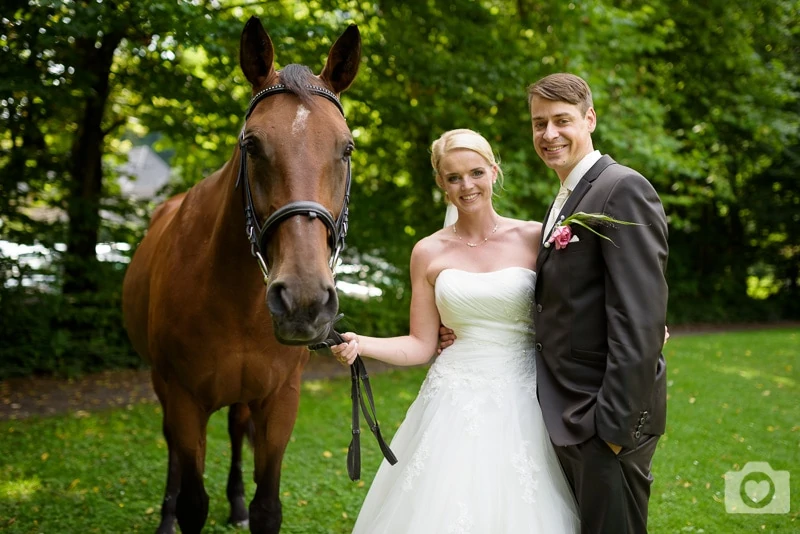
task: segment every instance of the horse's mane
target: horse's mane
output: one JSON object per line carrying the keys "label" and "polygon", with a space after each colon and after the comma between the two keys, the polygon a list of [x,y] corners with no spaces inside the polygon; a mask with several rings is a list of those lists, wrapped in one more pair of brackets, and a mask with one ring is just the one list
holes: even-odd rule
{"label": "horse's mane", "polygon": [[313,94],[308,89],[305,85],[319,85],[319,82],[308,67],[304,65],[294,64],[288,64],[280,72],[280,80],[289,90],[300,98],[304,105],[312,105],[315,100],[312,98]]}

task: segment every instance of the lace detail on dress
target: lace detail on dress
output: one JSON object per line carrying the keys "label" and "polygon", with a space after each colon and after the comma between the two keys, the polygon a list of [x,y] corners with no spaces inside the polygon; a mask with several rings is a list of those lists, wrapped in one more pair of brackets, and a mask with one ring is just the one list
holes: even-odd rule
{"label": "lace detail on dress", "polygon": [[462,502],[458,502],[459,513],[458,518],[456,523],[448,527],[448,534],[470,534],[472,531],[474,522],[472,517],[466,504]]}
{"label": "lace detail on dress", "polygon": [[[467,422],[466,431],[470,436],[478,436],[480,433],[480,428],[482,427],[483,417],[480,408],[485,402],[485,398],[481,397],[476,397],[461,407]],[[455,404],[455,399],[453,399],[453,404]]]}
{"label": "lace detail on dress", "polygon": [[[532,365],[530,375],[527,381],[523,383],[523,387],[526,392],[530,395],[535,398],[537,395],[537,383],[536,370],[535,365]],[[531,354],[530,357],[534,359],[534,354]]]}
{"label": "lace detail on dress", "polygon": [[541,469],[528,451],[529,442],[525,441],[522,444],[522,450],[515,454],[512,459],[512,464],[518,475],[518,480],[522,488],[521,498],[525,502],[531,504],[536,503],[535,494],[538,487],[538,476],[535,475],[541,471]]}
{"label": "lace detail on dress", "polygon": [[532,350],[520,349],[517,354],[499,361],[484,362],[464,361],[439,357],[431,367],[422,385],[419,396],[426,403],[437,396],[443,385],[453,391],[466,389],[477,392],[487,392],[497,406],[503,406],[507,388],[510,383],[521,384],[530,394],[535,394],[536,373],[534,356]]}
{"label": "lace detail on dress", "polygon": [[430,455],[429,440],[429,431],[426,431],[421,438],[419,445],[405,469],[404,472],[403,491],[409,491],[413,489],[413,481],[423,470],[425,466],[425,462]]}

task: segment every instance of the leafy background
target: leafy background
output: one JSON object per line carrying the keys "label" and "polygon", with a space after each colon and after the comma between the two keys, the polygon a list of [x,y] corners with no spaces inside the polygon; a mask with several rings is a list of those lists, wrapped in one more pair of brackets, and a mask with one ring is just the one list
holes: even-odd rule
{"label": "leafy background", "polygon": [[[558,184],[532,151],[525,86],[552,71],[570,71],[585,77],[593,88],[599,120],[594,146],[648,176],[662,197],[670,222],[669,323],[768,321],[800,317],[800,195],[795,172],[800,162],[798,84],[799,0],[652,0],[595,0],[545,3],[528,0],[291,1],[237,2],[226,0],[161,1],[6,0],[0,26],[0,239],[26,244],[40,243],[54,251],[42,273],[0,253],[0,378],[35,373],[75,374],[101,368],[139,365],[121,330],[119,299],[125,264],[97,262],[96,242],[139,242],[150,207],[121,197],[116,171],[133,145],[149,144],[167,160],[173,171],[169,192],[183,191],[230,158],[249,93],[237,63],[239,34],[249,15],[259,16],[276,44],[278,66],[302,62],[318,72],[333,41],[350,22],[360,25],[364,50],[359,77],[343,99],[357,146],[347,259],[364,267],[341,278],[383,288],[383,297],[366,302],[343,299],[343,312],[364,333],[395,334],[407,327],[409,253],[416,240],[440,227],[444,209],[429,166],[429,143],[448,128],[471,127],[491,140],[508,178],[497,204],[502,214],[540,220]],[[26,288],[13,284],[32,274],[47,276],[47,287]],[[100,217],[101,211],[119,214],[117,218]]]}

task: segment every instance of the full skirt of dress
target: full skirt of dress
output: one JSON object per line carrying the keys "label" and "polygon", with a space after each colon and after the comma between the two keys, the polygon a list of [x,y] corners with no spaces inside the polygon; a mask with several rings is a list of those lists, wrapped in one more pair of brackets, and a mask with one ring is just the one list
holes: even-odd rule
{"label": "full skirt of dress", "polygon": [[417,397],[390,444],[399,461],[394,467],[384,460],[371,486],[356,523],[354,534],[569,534],[579,532],[579,522],[574,499],[547,433],[530,376],[518,375],[509,383],[505,372],[493,376],[491,368],[464,373],[458,369],[469,365],[462,357],[457,366],[446,365],[440,360],[433,365]]}
{"label": "full skirt of dress", "polygon": [[491,272],[473,273],[451,268],[440,272],[435,285],[436,303],[443,323],[454,329],[458,339],[438,356],[390,445],[399,461],[394,467],[384,461],[376,474],[355,525],[354,534],[571,534],[579,532],[579,521],[575,501],[546,430],[535,389],[536,378],[530,310],[536,273],[526,268],[514,267]]}

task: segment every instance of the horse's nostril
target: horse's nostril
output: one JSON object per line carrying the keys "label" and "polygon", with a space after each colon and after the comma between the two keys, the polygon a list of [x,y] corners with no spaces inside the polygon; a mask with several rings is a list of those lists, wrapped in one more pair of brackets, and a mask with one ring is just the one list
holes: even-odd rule
{"label": "horse's nostril", "polygon": [[327,291],[327,296],[323,300],[322,304],[324,309],[334,315],[338,312],[338,296],[336,291],[334,287],[329,287]]}
{"label": "horse's nostril", "polygon": [[280,282],[275,282],[271,284],[267,293],[267,306],[272,314],[277,316],[289,314],[292,310],[292,301],[289,292],[284,284]]}

